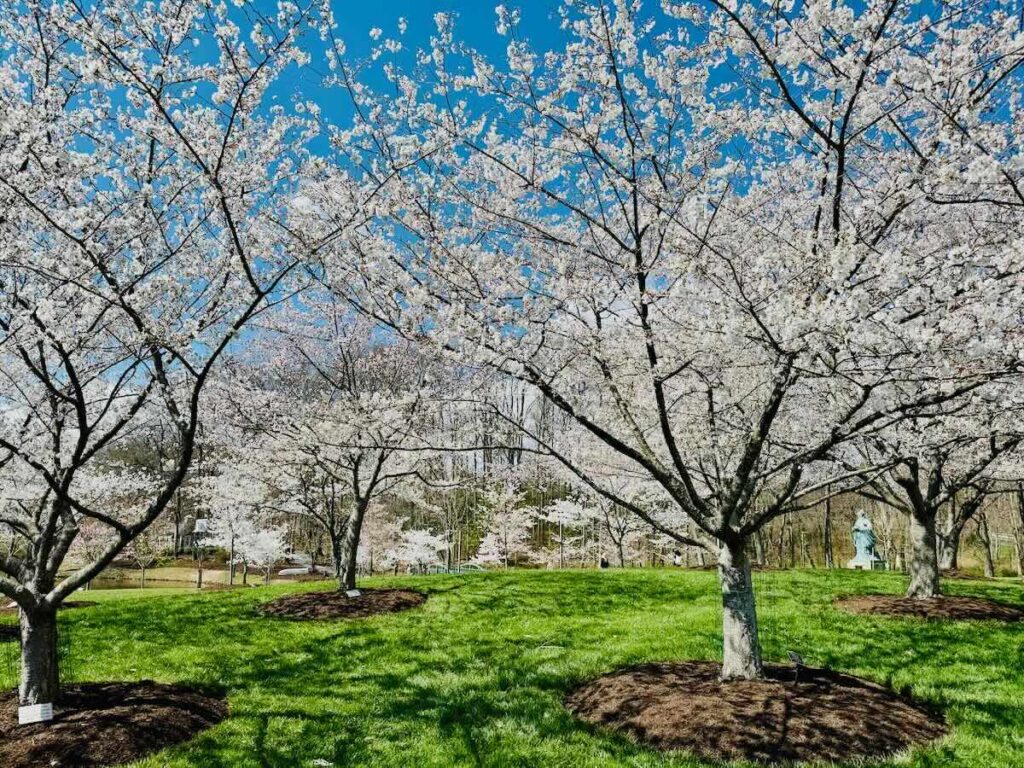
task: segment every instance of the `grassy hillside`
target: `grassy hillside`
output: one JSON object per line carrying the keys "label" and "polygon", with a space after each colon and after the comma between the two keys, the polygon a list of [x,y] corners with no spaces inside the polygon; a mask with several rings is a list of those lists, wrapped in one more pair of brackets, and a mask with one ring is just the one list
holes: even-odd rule
{"label": "grassy hillside", "polygon": [[[152,679],[218,686],[227,690],[232,716],[188,745],[165,752],[138,765],[211,768],[249,766],[703,766],[681,755],[664,756],[575,722],[561,707],[561,696],[574,683],[627,664],[650,660],[715,658],[720,644],[719,611],[713,572],[632,570],[620,572],[523,572],[371,580],[367,584],[412,586],[430,593],[426,606],[407,613],[349,622],[301,623],[257,617],[254,606],[284,592],[328,586],[308,585],[205,593],[164,591],[91,592],[98,606],[66,611],[60,621],[70,648],[70,668],[75,680]],[[847,616],[830,606],[834,596],[866,592],[899,592],[903,580],[887,574],[800,571],[755,575],[768,658],[781,660],[788,648],[801,652],[810,664],[827,665],[902,688],[945,709],[954,733],[934,747],[901,757],[894,766],[1024,766],[1024,627],[992,623],[941,623]],[[949,582],[950,593],[980,595],[1024,606],[1024,589],[1014,583]],[[10,687],[15,664],[0,665]],[[10,659],[17,648],[8,643],[0,651]]]}

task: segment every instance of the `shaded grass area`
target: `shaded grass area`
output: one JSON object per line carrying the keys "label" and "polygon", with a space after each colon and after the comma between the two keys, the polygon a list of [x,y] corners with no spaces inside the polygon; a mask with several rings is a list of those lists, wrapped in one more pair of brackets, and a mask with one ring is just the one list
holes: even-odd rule
{"label": "shaded grass area", "polygon": [[[210,768],[309,766],[709,766],[683,754],[661,754],[572,719],[560,703],[565,692],[580,682],[623,666],[652,661],[719,658],[720,611],[714,572],[669,570],[624,571],[522,572],[366,580],[365,586],[412,587],[430,595],[424,606],[403,613],[354,621],[296,622],[259,617],[257,605],[288,592],[330,588],[326,583],[206,593],[91,592],[100,605],[60,615],[75,680],[154,680],[224,687],[229,695],[230,718],[193,741],[135,765]],[[995,622],[934,622],[843,614],[831,604],[837,596],[870,593],[899,593],[905,585],[901,577],[881,573],[793,571],[755,574],[767,658],[783,661],[787,650],[799,651],[810,665],[828,666],[904,690],[945,711],[953,732],[948,738],[886,764],[924,767],[1024,765],[1024,625]],[[1024,589],[1013,582],[948,582],[949,593],[985,597],[1024,607]]]}

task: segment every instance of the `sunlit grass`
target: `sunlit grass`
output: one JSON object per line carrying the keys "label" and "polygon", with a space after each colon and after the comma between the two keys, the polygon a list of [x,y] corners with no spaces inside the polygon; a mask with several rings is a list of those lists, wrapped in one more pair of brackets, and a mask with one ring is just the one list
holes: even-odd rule
{"label": "sunlit grass", "polygon": [[[682,755],[665,756],[575,722],[560,705],[564,692],[577,682],[624,665],[651,660],[717,658],[720,641],[719,612],[714,573],[702,571],[634,570],[618,572],[521,572],[370,580],[366,584],[414,586],[431,594],[425,606],[407,613],[358,621],[305,623],[260,618],[253,608],[277,594],[298,589],[327,588],[328,584],[262,588],[211,593],[124,590],[75,595],[101,604],[64,613],[60,623],[70,643],[70,668],[78,680],[145,679],[191,682],[227,690],[231,718],[188,744],[153,757],[139,766],[313,766],[318,759],[337,766],[705,766]],[[810,664],[827,665],[905,689],[945,709],[954,731],[946,740],[891,763],[916,766],[1024,766],[1024,631],[1018,626],[995,623],[936,623],[845,615],[831,607],[835,595],[900,591],[902,579],[886,574],[799,571],[755,575],[760,598],[763,637],[769,658],[782,659],[787,649],[800,652]],[[985,596],[1024,606],[1024,591],[1016,583],[956,582],[947,585],[950,592]]]}

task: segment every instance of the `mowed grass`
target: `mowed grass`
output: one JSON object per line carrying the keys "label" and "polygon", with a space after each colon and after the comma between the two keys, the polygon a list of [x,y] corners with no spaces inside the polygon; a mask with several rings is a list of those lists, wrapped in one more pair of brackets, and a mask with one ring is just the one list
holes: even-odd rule
{"label": "mowed grass", "polygon": [[[625,665],[654,660],[719,658],[720,612],[714,572],[642,569],[621,571],[515,572],[365,580],[365,586],[402,585],[428,592],[427,604],[407,613],[354,621],[296,622],[258,617],[255,607],[277,595],[300,589],[330,588],[328,584],[256,588],[226,592],[95,592],[81,596],[101,604],[65,612],[61,618],[75,680],[151,679],[224,688],[229,699],[230,719],[187,744],[161,753],[135,765],[156,767],[378,766],[707,766],[683,754],[664,755],[575,721],[561,706],[562,695],[574,684]],[[811,664],[829,666],[901,688],[945,710],[954,731],[940,743],[896,758],[888,765],[1005,767],[1024,766],[1024,627],[997,623],[942,623],[849,616],[832,608],[833,598],[846,594],[901,591],[904,579],[894,575],[844,572],[798,571],[755,575],[767,657],[779,660],[792,648]],[[949,593],[985,596],[1024,607],[1024,590],[1014,582],[950,581]]]}

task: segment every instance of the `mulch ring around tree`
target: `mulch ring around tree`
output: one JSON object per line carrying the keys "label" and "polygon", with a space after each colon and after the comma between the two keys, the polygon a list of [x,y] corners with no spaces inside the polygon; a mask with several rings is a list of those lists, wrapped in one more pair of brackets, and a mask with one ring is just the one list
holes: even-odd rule
{"label": "mulch ring around tree", "polygon": [[794,667],[766,665],[764,680],[720,682],[720,665],[708,662],[648,663],[611,673],[578,687],[567,695],[564,703],[573,714],[590,723],[622,731],[638,741],[661,750],[683,750],[710,761],[746,760],[765,763],[816,761],[847,763],[859,759],[877,759],[941,737],[947,730],[941,717],[888,688],[861,679],[828,670],[803,668],[796,683]]}
{"label": "mulch ring around tree", "polygon": [[223,697],[209,695],[185,686],[160,684],[152,681],[74,684],[63,686],[61,701],[54,706],[54,718],[50,723],[19,726],[17,722],[17,694],[9,693],[0,697],[0,764],[6,768],[69,767],[81,768],[123,764],[188,740],[227,717],[228,707]]}
{"label": "mulch ring around tree", "polygon": [[347,619],[362,618],[380,614],[399,612],[420,606],[426,601],[426,594],[408,589],[362,589],[359,596],[349,598],[344,591],[318,592],[306,592],[283,596],[263,605],[260,610],[263,615],[281,618],[304,620]]}
{"label": "mulch ring around tree", "polygon": [[855,614],[907,617],[941,620],[994,620],[1012,622],[1024,620],[1024,610],[1014,606],[983,598],[960,596],[941,596],[933,598],[912,598],[888,595],[861,595],[842,598],[836,601],[837,607]]}

